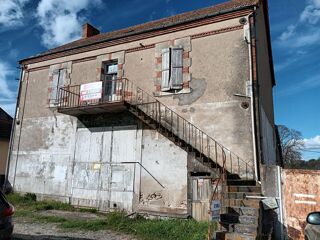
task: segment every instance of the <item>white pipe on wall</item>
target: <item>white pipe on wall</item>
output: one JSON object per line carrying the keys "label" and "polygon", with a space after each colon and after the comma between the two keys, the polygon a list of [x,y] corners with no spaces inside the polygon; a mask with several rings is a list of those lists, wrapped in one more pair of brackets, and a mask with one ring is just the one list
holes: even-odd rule
{"label": "white pipe on wall", "polygon": [[279,201],[280,223],[280,233],[281,239],[284,239],[283,225],[284,225],[283,213],[283,209],[282,194],[281,177],[281,170],[280,166],[277,166],[277,186],[279,195],[278,197]]}
{"label": "white pipe on wall", "polygon": [[252,48],[251,37],[250,17],[251,15],[252,17],[252,13],[246,17],[249,30],[248,31],[248,37],[247,41],[248,45],[249,63],[249,76],[250,88],[251,114],[251,120],[252,134],[253,148],[253,152],[255,171],[255,179],[258,180],[258,167],[257,160],[256,145],[255,130],[254,132],[255,127],[254,108],[253,89],[253,76],[252,78],[253,73],[252,66],[253,66],[252,53],[251,46]]}

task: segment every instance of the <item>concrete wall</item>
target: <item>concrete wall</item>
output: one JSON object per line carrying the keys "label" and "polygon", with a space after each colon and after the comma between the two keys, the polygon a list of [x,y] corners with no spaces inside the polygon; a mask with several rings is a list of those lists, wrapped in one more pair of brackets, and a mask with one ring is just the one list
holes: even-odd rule
{"label": "concrete wall", "polygon": [[319,211],[320,207],[320,171],[314,170],[285,169],[284,169],[282,172],[283,194],[284,204],[284,210],[286,222],[286,226],[289,239],[304,239],[304,229],[306,225],[306,218],[309,213],[315,211]]}
{"label": "concrete wall", "polygon": [[9,147],[9,140],[7,139],[1,139],[0,137],[0,175],[4,175],[6,170],[6,166],[8,153]]}
{"label": "concrete wall", "polygon": [[164,136],[153,130],[144,130],[143,135],[141,163],[143,167],[140,171],[141,177],[140,187],[141,187],[140,193],[141,195],[139,207],[140,211],[149,211],[157,213],[166,213],[170,215],[187,215],[187,153]]}
{"label": "concrete wall", "polygon": [[[125,210],[129,212],[136,211],[159,213],[170,215],[187,215],[187,153],[172,142],[154,130],[143,129],[141,123],[126,113],[112,115],[85,117],[78,120],[72,117],[60,115],[55,117],[25,118],[21,124],[17,126],[17,135],[21,127],[19,151],[14,150],[11,157],[9,180],[17,192],[29,192],[36,193],[39,198],[48,198],[69,202],[73,205],[91,207],[104,211],[112,209]],[[160,149],[162,154],[153,154]]]}

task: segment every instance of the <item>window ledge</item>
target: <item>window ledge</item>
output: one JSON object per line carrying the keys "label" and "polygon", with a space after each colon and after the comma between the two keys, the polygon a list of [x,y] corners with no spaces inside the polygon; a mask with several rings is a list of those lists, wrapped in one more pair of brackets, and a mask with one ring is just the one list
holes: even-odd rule
{"label": "window ledge", "polygon": [[155,94],[153,95],[157,97],[172,96],[170,95],[186,94],[191,93],[192,89],[191,91],[191,88],[183,88],[185,89],[181,89],[180,91],[174,93],[172,92],[167,92],[161,91],[152,93]]}

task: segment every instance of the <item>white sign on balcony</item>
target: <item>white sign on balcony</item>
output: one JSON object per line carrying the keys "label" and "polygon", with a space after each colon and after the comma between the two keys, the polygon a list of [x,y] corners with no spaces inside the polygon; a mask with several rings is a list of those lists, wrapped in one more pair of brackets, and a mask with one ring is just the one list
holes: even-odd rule
{"label": "white sign on balcony", "polygon": [[86,101],[93,100],[101,99],[102,95],[102,81],[98,81],[100,82],[94,82],[85,84],[81,84],[80,89],[80,102]]}

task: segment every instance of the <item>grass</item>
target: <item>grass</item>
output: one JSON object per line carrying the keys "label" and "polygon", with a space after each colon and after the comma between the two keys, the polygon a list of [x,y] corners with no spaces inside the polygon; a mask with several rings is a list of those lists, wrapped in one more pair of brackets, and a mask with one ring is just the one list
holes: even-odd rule
{"label": "grass", "polygon": [[[69,211],[90,212],[94,212],[97,210],[87,209],[78,209],[68,204],[55,201],[36,201],[35,195],[31,194],[27,194],[23,196],[18,194],[9,194],[7,197],[10,202],[15,206],[15,217],[25,217],[40,222],[54,223],[62,229],[71,230],[78,230],[76,229],[95,231],[106,229],[128,234],[135,235],[138,239],[149,240],[157,239],[158,240],[202,240],[206,238],[208,223],[204,222],[197,222],[191,219],[186,220],[180,219],[161,220],[159,219],[146,219],[140,216],[133,218],[129,218],[122,212],[118,212],[108,213],[97,219],[86,220],[84,219],[69,219],[57,216],[46,216],[38,213],[39,211],[52,210],[50,209]],[[214,229],[216,228],[216,224],[214,224]]]}

